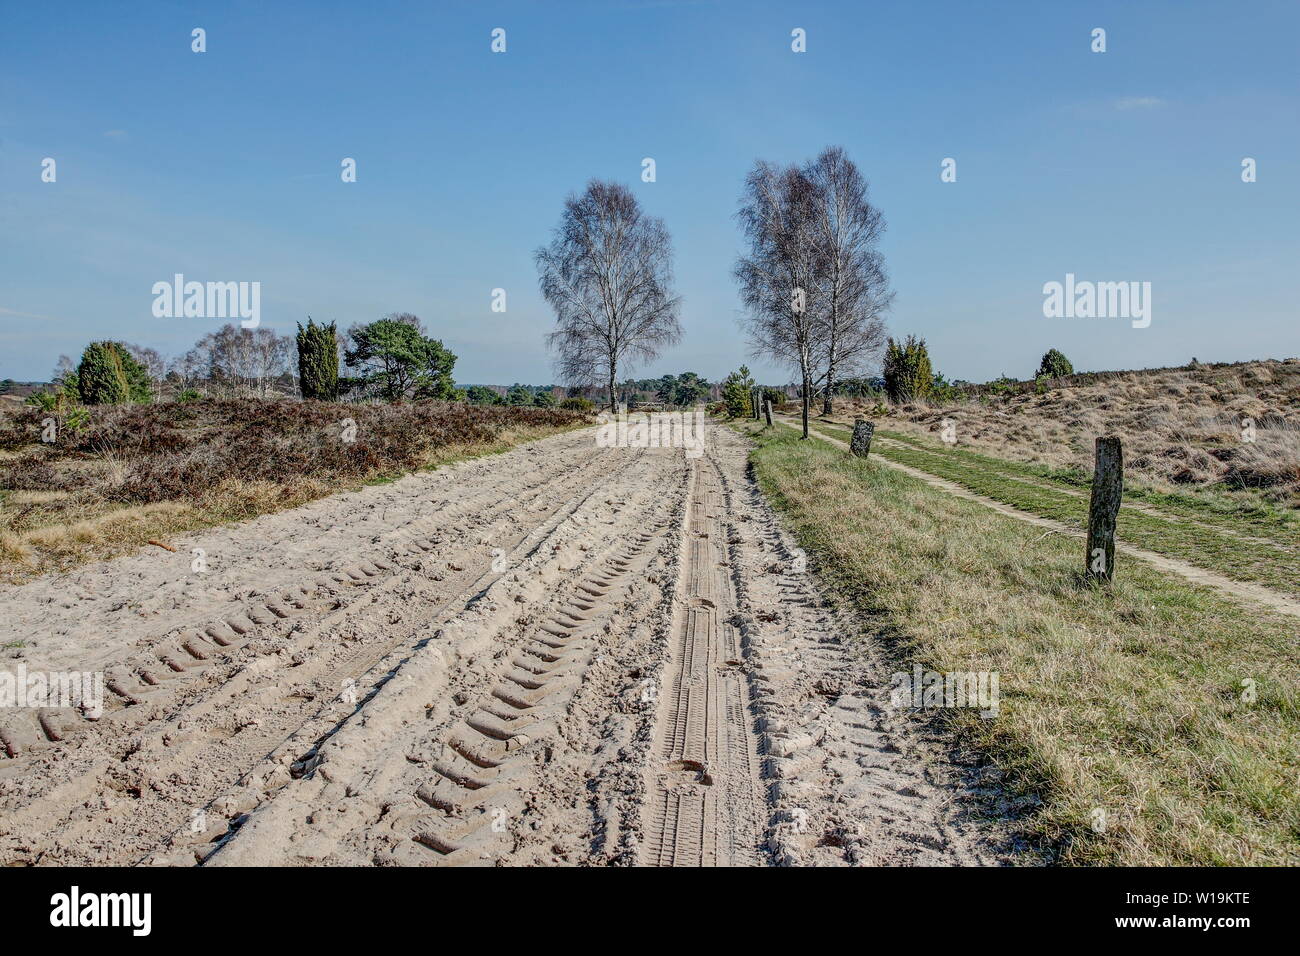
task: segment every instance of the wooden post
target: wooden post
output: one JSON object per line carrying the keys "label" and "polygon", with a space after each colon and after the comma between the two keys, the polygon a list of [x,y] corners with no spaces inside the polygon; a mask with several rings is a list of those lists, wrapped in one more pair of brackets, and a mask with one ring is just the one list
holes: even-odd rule
{"label": "wooden post", "polygon": [[765,400],[764,404],[765,406],[766,427],[771,427],[773,423],[772,414],[772,406],[770,400]]}
{"label": "wooden post", "polygon": [[1096,439],[1095,463],[1089,512],[1088,533],[1085,557],[1085,577],[1090,580],[1112,581],[1114,575],[1115,535],[1118,512],[1121,506],[1123,482],[1123,457],[1121,441],[1119,437],[1100,437]]}
{"label": "wooden post", "polygon": [[751,395],[754,420],[760,420],[760,391],[756,386],[752,392],[752,397]]}
{"label": "wooden post", "polygon": [[864,458],[868,457],[870,446],[874,431],[874,424],[866,421],[861,418],[856,418],[849,447],[853,455]]}

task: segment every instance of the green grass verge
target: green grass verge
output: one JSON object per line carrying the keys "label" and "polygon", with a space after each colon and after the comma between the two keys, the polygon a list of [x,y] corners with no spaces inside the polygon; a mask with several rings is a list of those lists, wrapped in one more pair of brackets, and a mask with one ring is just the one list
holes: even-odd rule
{"label": "green grass verge", "polygon": [[[1182,517],[1257,536],[1269,538],[1286,547],[1300,547],[1300,513],[1265,502],[1256,496],[1207,490],[1192,493],[1166,492],[1130,483],[1125,486],[1125,498]],[[1053,483],[1065,488],[1086,492],[1091,488],[1091,474],[1077,468],[1059,468],[1005,459],[925,440],[914,435],[877,428],[876,434],[928,451],[939,453],[997,470],[1004,474]],[[844,426],[829,424],[825,426],[849,432]]]}
{"label": "green grass verge", "polygon": [[[1000,674],[1001,707],[993,720],[958,708],[942,712],[955,733],[1000,769],[1027,835],[1048,858],[1066,864],[1191,865],[1300,863],[1300,670],[1294,619],[1245,609],[1212,592],[1134,561],[1110,589],[1090,586],[1080,581],[1078,546],[883,466],[854,458],[822,441],[803,442],[784,425],[766,431],[746,423],[757,444],[751,456],[757,480],[811,558],[832,599],[853,612],[880,637],[901,670],[917,663],[938,671],[996,671]],[[1098,809],[1106,814],[1103,828],[1094,827]]]}
{"label": "green grass verge", "polygon": [[[1235,534],[1218,520],[1201,517],[1181,521],[1130,508],[1121,510],[1116,527],[1119,539],[1132,545],[1180,559],[1236,580],[1260,584],[1291,595],[1300,595],[1300,552],[1273,536],[1262,542]],[[873,444],[872,453],[954,482],[980,494],[1019,509],[1075,527],[1086,528],[1089,499],[1016,479],[1015,464],[962,450],[932,450],[907,441],[904,448],[879,442]],[[846,442],[851,432],[844,427],[819,423],[812,427]],[[1241,529],[1245,534],[1258,535],[1261,530],[1253,527]]]}

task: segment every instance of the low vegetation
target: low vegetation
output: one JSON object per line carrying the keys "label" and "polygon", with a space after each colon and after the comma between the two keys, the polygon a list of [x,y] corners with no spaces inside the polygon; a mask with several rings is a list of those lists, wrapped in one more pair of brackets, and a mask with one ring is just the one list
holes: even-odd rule
{"label": "low vegetation", "polygon": [[803,442],[792,428],[745,425],[759,442],[752,458],[758,482],[783,513],[832,595],[887,647],[900,671],[917,664],[938,671],[996,671],[1000,676],[1000,709],[995,719],[982,719],[974,710],[944,709],[941,717],[994,771],[1023,834],[1047,860],[1068,864],[1177,865],[1299,864],[1300,802],[1300,659],[1293,620],[1236,605],[1210,591],[1133,562],[1111,588],[1089,587],[1079,577],[1079,543],[1062,539],[816,440]]}
{"label": "low vegetation", "polygon": [[[1238,580],[1262,584],[1292,595],[1300,594],[1300,522],[1293,513],[1261,505],[1221,514],[1192,496],[1127,494],[1130,501],[1140,501],[1141,507],[1126,506],[1120,510],[1117,533],[1121,541],[1192,563]],[[955,482],[971,490],[1027,512],[1084,529],[1089,505],[1090,477],[1071,473],[1059,476],[968,451],[924,445],[906,436],[881,430],[871,452]],[[820,423],[814,427],[846,443],[851,435],[849,429]]]}
{"label": "low vegetation", "polygon": [[299,504],[327,494],[464,457],[489,452],[582,423],[587,417],[579,410],[479,406],[438,402],[386,405],[228,399],[75,408],[66,413],[27,407],[0,415],[0,577],[13,580],[128,551],[150,540],[222,521],[246,518]]}
{"label": "low vegetation", "polygon": [[948,418],[954,427],[958,445],[1002,458],[1064,470],[1091,471],[1095,436],[1117,434],[1124,441],[1127,482],[1161,491],[1237,497],[1291,509],[1300,506],[1300,358],[1129,372],[1078,373],[1061,378],[1016,383],[1009,380],[951,390],[939,400],[889,403],[870,398],[839,406],[837,417],[848,423],[856,414],[875,419],[880,427],[914,436],[937,438]]}

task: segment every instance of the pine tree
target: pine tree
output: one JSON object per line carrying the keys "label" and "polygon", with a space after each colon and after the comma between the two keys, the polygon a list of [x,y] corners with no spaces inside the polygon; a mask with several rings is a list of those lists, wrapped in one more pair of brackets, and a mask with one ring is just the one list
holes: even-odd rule
{"label": "pine tree", "polygon": [[722,392],[722,401],[726,407],[728,415],[733,418],[745,417],[750,407],[750,395],[755,384],[747,366],[742,365],[738,371],[731,373],[723,383]]}

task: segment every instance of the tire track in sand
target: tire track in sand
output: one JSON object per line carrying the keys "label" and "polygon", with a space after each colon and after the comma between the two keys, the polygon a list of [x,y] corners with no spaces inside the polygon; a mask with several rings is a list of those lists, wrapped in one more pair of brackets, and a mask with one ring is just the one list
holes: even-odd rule
{"label": "tire track in sand", "polygon": [[[277,793],[233,833],[208,864],[223,866],[280,864],[491,865],[511,861],[537,843],[536,827],[562,811],[540,786],[569,745],[561,731],[570,721],[569,704],[594,660],[623,627],[645,568],[662,545],[675,495],[661,493],[674,468],[671,456],[612,450],[603,454],[627,464],[612,483],[593,487],[582,505],[540,542],[531,556],[470,604],[397,669],[393,678],[339,733],[323,744],[303,776]],[[587,789],[580,781],[572,798],[580,800]]]}
{"label": "tire track in sand", "polygon": [[761,790],[758,745],[752,724],[749,685],[744,673],[740,633],[735,625],[736,599],[729,574],[721,514],[725,508],[718,467],[709,455],[694,462],[681,551],[683,562],[678,592],[682,597],[675,614],[669,664],[665,674],[665,696],[659,710],[647,790],[650,795],[641,863],[662,866],[754,865],[762,862],[758,848],[767,814]]}
{"label": "tire track in sand", "polygon": [[[399,660],[424,638],[424,623],[473,598],[486,584],[491,558],[479,537],[486,524],[443,525],[436,537],[422,538],[427,522],[421,519],[393,541],[391,531],[376,545],[385,556],[356,566],[378,570],[320,579],[350,589],[360,586],[368,593],[309,623],[299,622],[281,638],[208,645],[192,635],[188,640],[205,658],[184,665],[203,674],[177,689],[129,690],[134,700],[110,704],[101,726],[31,754],[41,762],[6,760],[27,773],[10,778],[8,792],[0,789],[0,858],[9,863],[58,862],[130,863],[147,855],[163,863],[158,844],[172,847],[172,864],[206,854],[233,821],[291,779],[305,750],[350,718],[356,709],[338,701],[340,679],[353,676],[362,702],[396,663],[374,664],[389,654]],[[537,547],[537,538],[579,506],[593,482],[635,468],[633,457],[615,458],[582,447],[577,460],[538,479],[524,474],[492,493],[487,518],[511,556]],[[294,605],[285,600],[289,624],[312,603],[300,584]],[[421,555],[412,569],[399,566],[393,548]],[[197,832],[190,829],[191,812],[206,807],[208,823]],[[548,446],[581,448],[568,436]],[[508,514],[515,527],[503,531],[497,521]],[[165,690],[180,699],[158,701],[153,695]]]}

